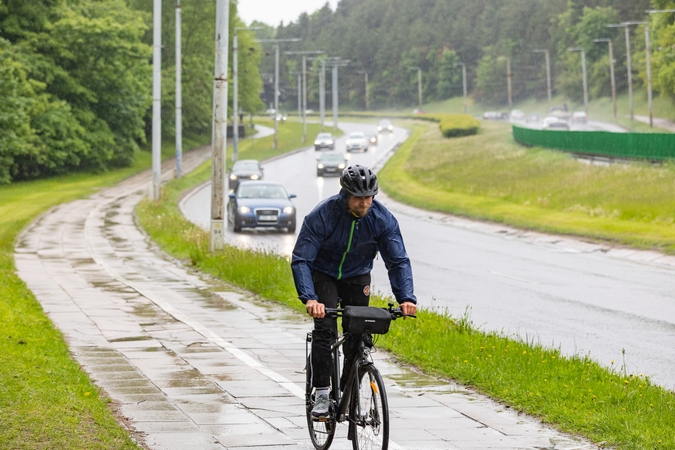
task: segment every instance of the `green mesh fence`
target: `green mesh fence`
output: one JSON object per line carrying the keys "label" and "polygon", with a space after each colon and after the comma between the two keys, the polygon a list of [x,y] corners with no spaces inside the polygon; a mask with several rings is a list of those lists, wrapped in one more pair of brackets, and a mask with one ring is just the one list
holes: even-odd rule
{"label": "green mesh fence", "polygon": [[656,160],[675,159],[675,134],[663,133],[619,133],[600,131],[569,131],[543,130],[520,127],[515,125],[512,127],[514,139],[521,144],[531,146],[541,147],[582,154],[621,158],[630,158]]}

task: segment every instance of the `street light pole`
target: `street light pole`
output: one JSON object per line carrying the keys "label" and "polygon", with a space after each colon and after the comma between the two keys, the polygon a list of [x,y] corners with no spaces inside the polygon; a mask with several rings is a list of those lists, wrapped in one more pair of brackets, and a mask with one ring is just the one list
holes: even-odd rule
{"label": "street light pole", "polygon": [[211,251],[219,250],[223,248],[225,209],[225,177],[227,126],[228,82],[228,54],[229,0],[217,0],[216,9],[215,58],[214,83],[212,157],[212,182],[210,244]]}
{"label": "street light pole", "polygon": [[649,119],[649,123],[650,127],[653,127],[653,114],[652,91],[651,64],[650,59],[650,52],[651,54],[650,45],[649,26],[645,23],[645,34],[646,56],[646,70],[648,90],[648,97]]}
{"label": "street light pole", "polygon": [[613,47],[612,40],[608,38],[602,38],[598,39],[594,39],[593,42],[607,42],[609,48],[610,70],[611,85],[613,108],[613,113],[616,119],[617,115],[616,88],[614,66]]}
{"label": "street light pole", "polygon": [[306,143],[306,127],[307,95],[306,65],[307,55],[312,55],[323,54],[323,51],[288,51],[284,53],[287,55],[302,55],[302,95],[303,97],[302,102],[303,108],[302,114],[303,128],[302,143]]}
{"label": "street light pole", "polygon": [[549,108],[549,111],[552,105],[552,96],[551,81],[550,58],[550,54],[548,49],[537,49],[532,51],[536,53],[544,53],[545,55],[546,66],[547,80],[547,92]]}
{"label": "street light pole", "polygon": [[176,17],[175,44],[175,106],[175,134],[176,156],[176,177],[181,179],[182,173],[182,85],[181,74],[182,67],[181,44],[182,44],[181,27],[181,13],[180,0],[177,0],[175,9]]}
{"label": "street light pole", "polygon": [[238,154],[239,132],[239,117],[238,72],[238,30],[257,30],[262,28],[260,27],[253,27],[249,28],[245,27],[235,27],[233,35],[233,44],[232,48],[233,52],[233,149],[232,160],[237,162]]}
{"label": "street light pole", "polygon": [[321,59],[320,63],[321,65],[321,70],[319,76],[319,80],[320,98],[319,96],[320,104],[320,119],[321,131],[324,131],[325,117],[325,60]]}
{"label": "street light pole", "polygon": [[161,14],[161,0],[154,0],[153,7],[153,88],[152,139],[152,196],[153,200],[160,200],[161,178]]}
{"label": "street light pole", "polygon": [[421,68],[416,66],[412,66],[414,67],[409,67],[410,70],[417,70],[418,86],[418,104],[421,109],[422,105],[422,75]]}
{"label": "street light pole", "polygon": [[512,81],[511,62],[510,58],[504,57],[503,56],[496,59],[499,61],[505,60],[507,64],[507,86],[508,100],[509,110],[513,109],[512,108]]}
{"label": "street light pole", "polygon": [[368,76],[368,72],[364,70],[359,70],[361,71],[357,71],[357,73],[362,74],[364,74],[365,78],[365,106],[366,110],[370,110],[369,93],[369,86],[368,88],[369,81]]}
{"label": "street light pole", "polygon": [[302,76],[302,72],[300,71],[296,71],[298,72],[289,72],[290,75],[297,75],[297,111],[298,119],[300,120],[302,116],[301,110],[302,102],[302,90],[301,92],[302,86],[302,82],[301,78]]}
{"label": "street light pole", "polygon": [[568,51],[573,52],[578,51],[581,53],[582,65],[583,87],[584,105],[586,114],[588,114],[588,94],[587,77],[586,66],[585,49],[578,47],[573,48],[569,48]]}
{"label": "street light pole", "polygon": [[467,87],[466,68],[466,64],[464,63],[457,63],[455,64],[462,67],[463,90],[463,105],[464,113],[467,113],[467,107],[468,109],[467,100]]}

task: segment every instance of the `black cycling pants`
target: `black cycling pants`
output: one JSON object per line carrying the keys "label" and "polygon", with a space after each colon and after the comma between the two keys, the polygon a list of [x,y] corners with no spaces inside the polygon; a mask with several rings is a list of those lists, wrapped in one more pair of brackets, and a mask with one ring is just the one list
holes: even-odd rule
{"label": "black cycling pants", "polygon": [[[314,286],[319,302],[323,304],[328,308],[336,308],[340,299],[341,308],[348,305],[359,306],[369,306],[371,274],[362,275],[346,279],[338,280],[316,271],[313,275]],[[331,347],[337,336],[337,326],[336,319],[325,317],[321,319],[314,319],[314,327],[312,343],[313,386],[318,387],[326,387],[330,386],[331,362]],[[349,338],[343,343],[344,361],[343,383],[349,371],[360,344],[360,334]]]}

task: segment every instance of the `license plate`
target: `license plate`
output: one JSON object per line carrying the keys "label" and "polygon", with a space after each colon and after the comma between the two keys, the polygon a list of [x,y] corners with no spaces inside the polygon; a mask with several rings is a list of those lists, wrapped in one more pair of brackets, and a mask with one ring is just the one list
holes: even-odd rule
{"label": "license plate", "polygon": [[275,215],[260,215],[259,218],[260,221],[275,221],[277,220],[277,216]]}
{"label": "license plate", "polygon": [[336,168],[327,167],[325,170],[329,172],[333,172],[336,171]]}

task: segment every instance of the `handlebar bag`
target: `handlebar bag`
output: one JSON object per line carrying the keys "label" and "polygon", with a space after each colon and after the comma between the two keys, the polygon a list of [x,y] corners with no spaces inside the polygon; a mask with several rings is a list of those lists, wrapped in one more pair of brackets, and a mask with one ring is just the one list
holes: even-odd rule
{"label": "handlebar bag", "polygon": [[387,334],[391,321],[391,314],[387,310],[380,308],[364,306],[345,306],[342,318],[343,330],[350,333],[361,334],[369,333],[372,334]]}

